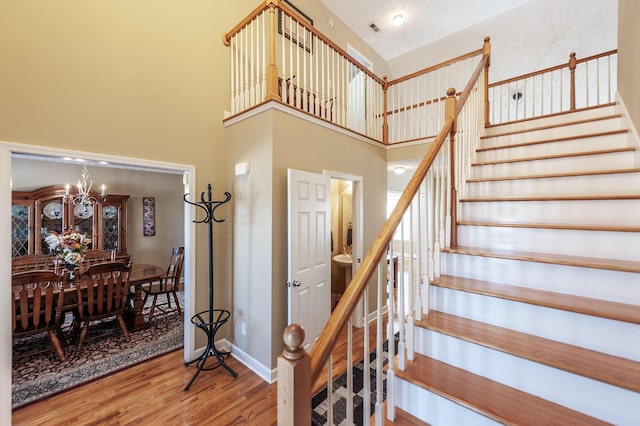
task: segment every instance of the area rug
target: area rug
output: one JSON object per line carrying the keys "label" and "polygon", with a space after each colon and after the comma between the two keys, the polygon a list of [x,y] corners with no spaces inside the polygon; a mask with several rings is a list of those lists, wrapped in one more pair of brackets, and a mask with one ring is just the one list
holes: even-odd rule
{"label": "area rug", "polygon": [[[353,371],[353,421],[355,425],[361,426],[369,423],[369,419],[365,422],[363,418],[364,388],[364,362],[361,361],[352,367]],[[346,373],[333,381],[333,425],[339,425],[346,424],[347,412],[347,374]],[[327,398],[327,388],[325,388],[312,397],[312,426],[328,425],[328,412],[329,404]],[[372,415],[375,411],[376,394],[376,351],[369,353],[370,367],[369,371],[370,383],[370,412]],[[388,342],[386,339],[383,345],[383,366],[386,366],[388,362]],[[386,400],[386,375],[382,370],[383,396],[383,401]],[[396,334],[395,341],[395,349],[394,353],[397,353],[398,337]]]}
{"label": "area rug", "polygon": [[[90,327],[84,344],[78,357],[74,355],[75,347],[70,344],[65,347],[66,362],[60,362],[46,333],[35,336],[14,340],[13,349],[12,392],[12,409],[17,408],[40,399],[82,384],[144,361],[158,355],[172,351],[183,346],[183,319],[175,313],[162,316],[154,317],[147,328],[129,333],[130,341],[126,343],[115,319],[105,320]],[[63,327],[64,335],[69,336],[72,318],[68,318]],[[41,353],[30,354],[41,349]]]}

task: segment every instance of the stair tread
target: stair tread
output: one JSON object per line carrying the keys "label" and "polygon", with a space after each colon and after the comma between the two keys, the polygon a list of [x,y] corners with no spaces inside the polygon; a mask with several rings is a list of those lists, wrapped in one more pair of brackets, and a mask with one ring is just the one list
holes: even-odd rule
{"label": "stair tread", "polygon": [[636,392],[640,392],[640,363],[628,359],[610,355],[552,340],[444,313],[432,310],[425,319],[415,322],[418,326],[468,341],[526,359]]}
{"label": "stair tread", "polygon": [[447,364],[419,354],[415,354],[414,362],[408,362],[406,370],[402,371],[397,368],[397,357],[394,361],[396,368],[396,376],[500,422],[507,424],[548,425],[587,424],[593,425],[606,423],[594,418],[551,402]]}
{"label": "stair tread", "polygon": [[476,221],[458,221],[457,224],[461,226],[473,226],[496,227],[530,228],[541,229],[575,230],[594,231],[623,232],[640,232],[640,226],[609,225],[595,224],[571,224],[549,223],[535,223],[513,222]]}
{"label": "stair tread", "polygon": [[554,159],[583,156],[628,152],[633,152],[637,149],[634,147],[625,147],[621,148],[616,148],[597,150],[575,152],[573,153],[566,153],[545,155],[501,160],[497,160],[481,162],[472,162],[470,166],[479,166],[503,164],[520,162],[545,160]]}
{"label": "stair tread", "polygon": [[459,202],[500,202],[523,201],[590,201],[613,200],[636,200],[640,199],[640,194],[621,194],[619,195],[574,195],[552,196],[530,197],[532,196],[524,197],[490,197],[468,198],[461,198]]}
{"label": "stair tread", "polygon": [[478,178],[467,179],[466,183],[493,182],[500,181],[517,180],[540,179],[575,177],[590,176],[623,174],[640,173],[640,168],[627,168],[625,169],[614,169],[595,171],[584,171],[564,173],[541,174],[533,175],[511,176],[498,177]]}
{"label": "stair tread", "polygon": [[529,141],[488,147],[480,147],[476,149],[476,152],[482,152],[493,151],[503,149],[523,147],[558,142],[567,142],[575,140],[603,136],[610,136],[628,133],[628,129],[620,129],[616,130],[597,132],[560,137],[559,137]]}
{"label": "stair tread", "polygon": [[519,251],[459,246],[458,247],[442,248],[442,252],[479,256],[544,263],[561,265],[609,270],[640,273],[640,262],[624,260],[596,258],[565,255],[544,253]]}
{"label": "stair tread", "polygon": [[[610,119],[621,118],[622,114],[612,114],[589,118],[585,119],[568,121],[564,122],[529,128],[516,130],[505,132],[488,135],[481,136],[481,139],[488,139],[496,137],[532,132],[554,128],[563,127],[567,126],[592,122]],[[503,124],[499,124],[489,127],[498,128]]]}

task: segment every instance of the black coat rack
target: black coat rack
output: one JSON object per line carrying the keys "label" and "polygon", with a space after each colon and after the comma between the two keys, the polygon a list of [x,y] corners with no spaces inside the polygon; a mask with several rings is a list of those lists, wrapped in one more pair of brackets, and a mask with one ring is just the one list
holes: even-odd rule
{"label": "black coat rack", "polygon": [[[207,223],[209,232],[208,239],[209,265],[209,303],[208,310],[200,312],[192,316],[191,321],[194,325],[205,332],[207,336],[207,345],[204,352],[196,358],[190,361],[184,362],[185,367],[196,362],[197,369],[194,375],[184,389],[186,392],[198,376],[202,370],[212,370],[222,366],[234,377],[237,377],[237,373],[227,365],[224,360],[224,355],[230,355],[230,352],[217,349],[215,345],[215,334],[222,325],[227,322],[230,317],[230,312],[226,310],[214,308],[214,289],[213,234],[213,222],[221,223],[225,220],[215,218],[215,210],[222,205],[225,204],[231,200],[231,193],[225,192],[225,200],[217,201],[212,200],[211,188],[211,184],[208,184],[208,197],[205,201],[205,195],[202,191],[200,201],[196,202],[189,201],[187,198],[190,194],[184,194],[184,202],[202,209],[205,213],[205,218],[201,220],[194,220],[195,223]],[[216,358],[217,364],[210,367],[205,367],[207,360],[211,355]]]}

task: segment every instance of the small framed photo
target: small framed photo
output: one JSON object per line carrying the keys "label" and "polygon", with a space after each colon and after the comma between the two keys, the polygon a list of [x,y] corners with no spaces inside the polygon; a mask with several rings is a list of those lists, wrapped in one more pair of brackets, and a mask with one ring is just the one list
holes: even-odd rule
{"label": "small framed photo", "polygon": [[155,236],[155,197],[143,197],[143,236]]}

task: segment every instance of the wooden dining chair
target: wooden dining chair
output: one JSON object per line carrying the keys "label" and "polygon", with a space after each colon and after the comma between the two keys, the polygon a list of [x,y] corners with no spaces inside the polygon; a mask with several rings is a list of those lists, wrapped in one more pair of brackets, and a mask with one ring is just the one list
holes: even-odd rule
{"label": "wooden dining chair", "polygon": [[14,273],[32,270],[54,270],[55,264],[54,257],[44,254],[33,254],[29,255],[18,256],[12,259],[12,273]]}
{"label": "wooden dining chair", "polygon": [[[182,273],[184,258],[184,247],[175,247],[172,250],[169,264],[166,275],[157,281],[142,285],[141,289],[145,293],[143,304],[144,307],[149,297],[153,297],[151,306],[148,311],[148,321],[152,320],[156,309],[165,315],[177,311],[178,315],[183,315],[177,293],[180,289],[180,282]],[[158,303],[158,297],[163,295],[166,297],[166,301],[162,303]],[[175,307],[172,307],[171,296],[173,296]]]}
{"label": "wooden dining chair", "polygon": [[116,261],[93,264],[80,280],[77,286],[79,305],[76,315],[76,322],[74,335],[80,334],[76,341],[76,356],[79,354],[91,323],[104,318],[115,317],[126,341],[129,341],[129,335],[123,317],[123,313],[127,306],[127,300],[130,289],[129,279],[130,265]]}
{"label": "wooden dining chair", "polygon": [[50,270],[31,270],[12,274],[12,334],[14,338],[19,338],[38,334],[46,332],[61,362],[66,361],[61,341],[65,342],[61,327],[64,322],[64,292],[61,291],[63,282],[61,276]]}

